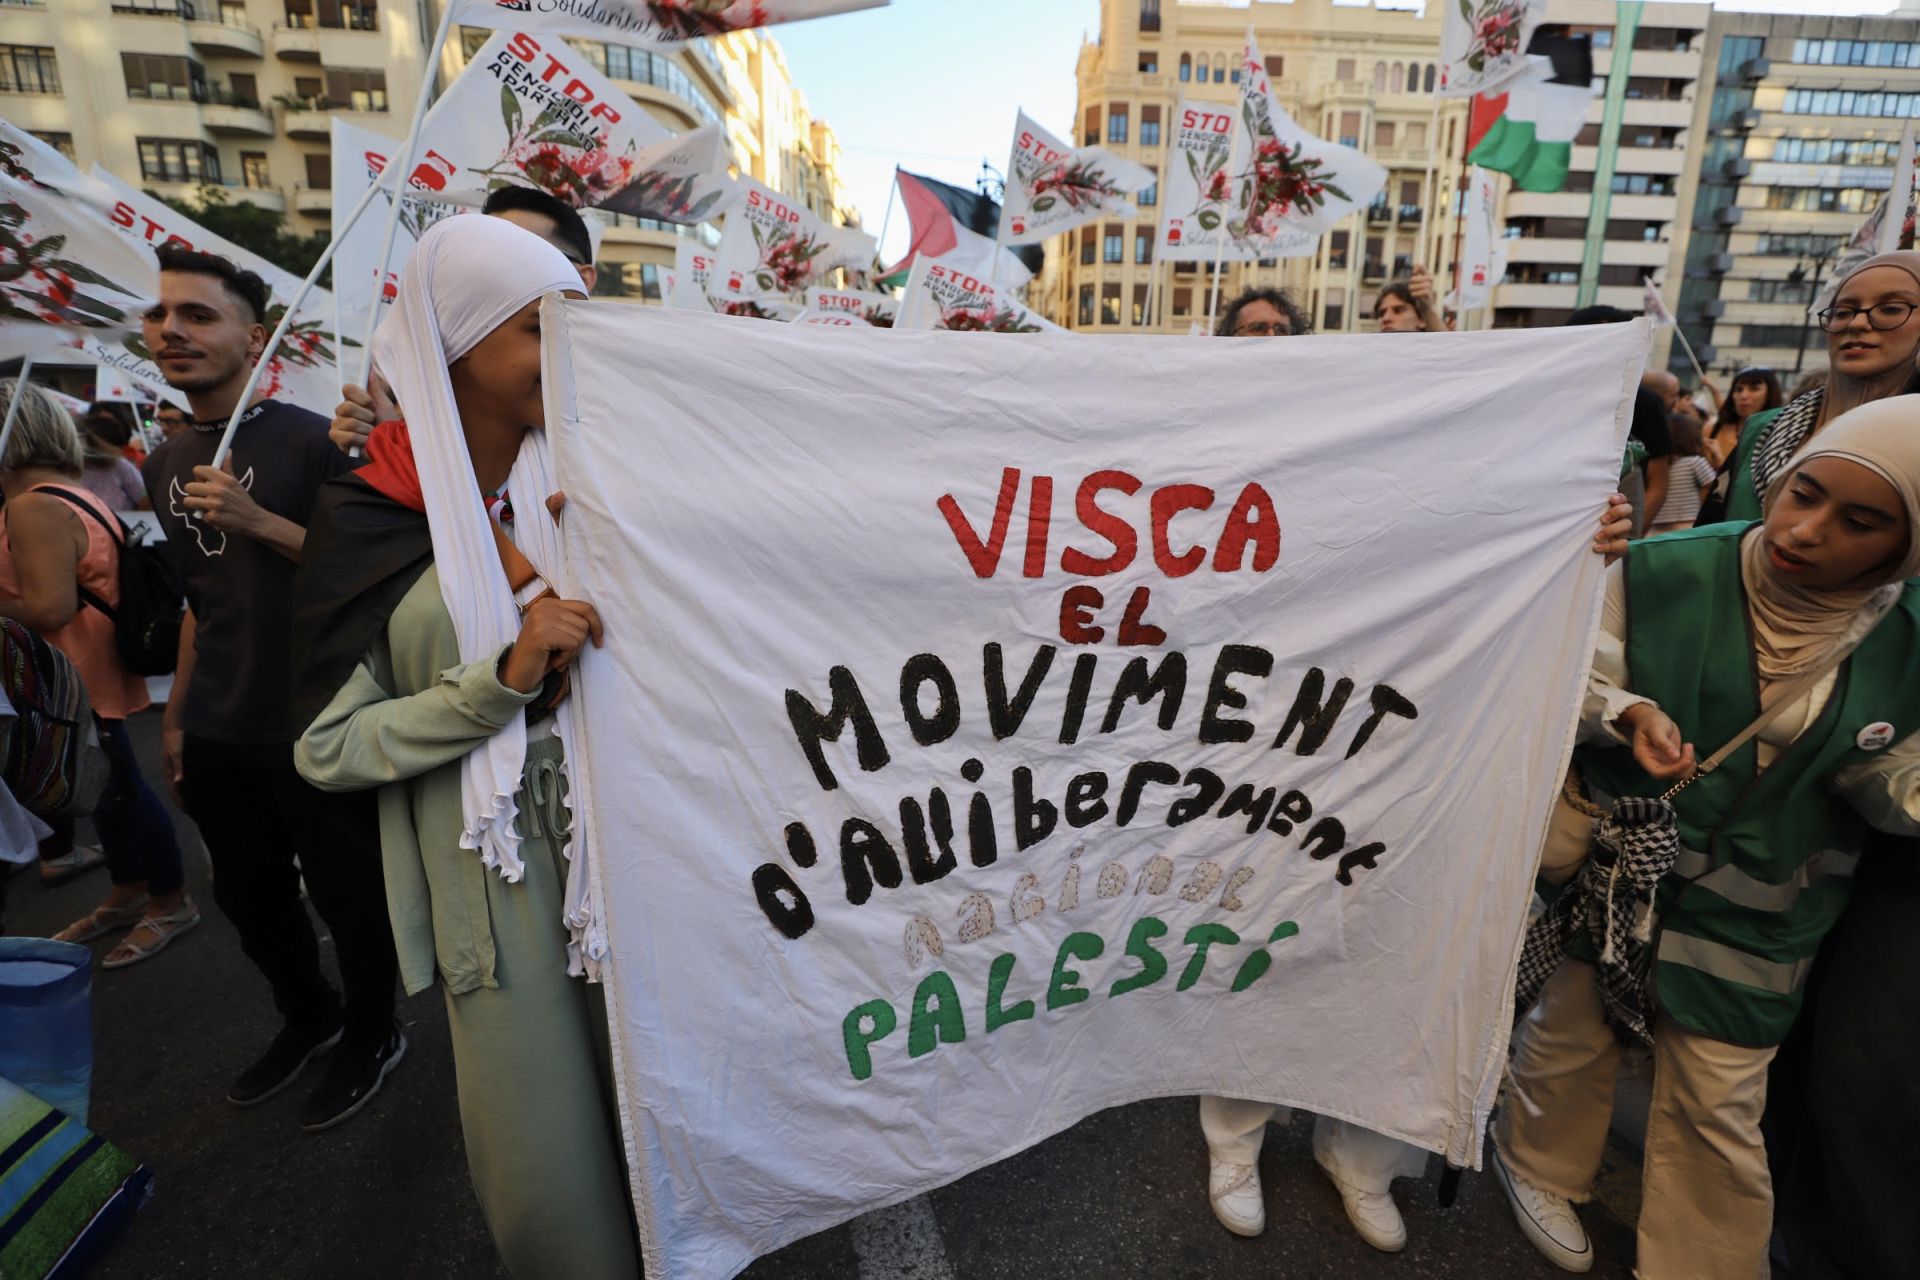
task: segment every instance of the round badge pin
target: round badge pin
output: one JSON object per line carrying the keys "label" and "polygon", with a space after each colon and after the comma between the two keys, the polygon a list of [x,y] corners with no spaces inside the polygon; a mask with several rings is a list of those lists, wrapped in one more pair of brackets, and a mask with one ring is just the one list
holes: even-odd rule
{"label": "round badge pin", "polygon": [[1894,739],[1895,727],[1888,722],[1875,722],[1862,728],[1856,738],[1856,744],[1861,750],[1878,751],[1890,745]]}

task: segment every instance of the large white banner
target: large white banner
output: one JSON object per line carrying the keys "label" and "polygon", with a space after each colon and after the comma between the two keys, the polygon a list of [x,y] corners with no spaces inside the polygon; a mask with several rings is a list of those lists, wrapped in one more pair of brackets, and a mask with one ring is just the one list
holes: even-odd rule
{"label": "large white banner", "polygon": [[[547,417],[566,509],[567,592],[595,602],[607,634],[578,672],[587,746],[575,765],[576,809],[598,849],[609,940],[609,1013],[647,1274],[661,1280],[731,1276],[757,1255],[1015,1153],[1106,1106],[1207,1091],[1305,1106],[1473,1163],[1504,1059],[1515,965],[1538,850],[1565,765],[1596,631],[1602,563],[1590,550],[1595,520],[1613,484],[1648,337],[1645,324],[1433,335],[1406,347],[1348,335],[1266,342],[1036,335],[1014,342],[904,330],[868,337],[555,301],[545,314]],[[1539,449],[1539,404],[1556,405],[1554,449]]]}
{"label": "large white banner", "polygon": [[738,179],[743,197],[728,214],[707,286],[708,293],[724,308],[745,303],[780,303],[791,307],[795,316],[804,307],[806,291],[823,284],[833,270],[844,267],[869,268],[878,245],[875,238],[855,229],[829,224],[796,199],[772,190],[754,179]]}
{"label": "large white banner", "polygon": [[1048,132],[1022,111],[1017,114],[998,237],[1002,245],[1035,244],[1102,217],[1129,219],[1138,212],[1128,197],[1153,184],[1153,172],[1097,146],[1075,148]]}
{"label": "large white banner", "polygon": [[1441,0],[1443,22],[1440,72],[1436,91],[1443,97],[1468,97],[1480,93],[1494,93],[1525,68],[1528,44],[1546,12],[1546,0]]}
{"label": "large white banner", "polygon": [[453,21],[460,25],[533,31],[603,40],[645,48],[674,48],[691,40],[764,25],[802,20],[853,10],[885,6],[889,0],[451,0],[455,9]]}
{"label": "large white banner", "polygon": [[1161,195],[1161,218],[1154,254],[1156,261],[1253,260],[1257,252],[1235,241],[1225,226],[1233,208],[1234,184],[1230,166],[1236,117],[1229,105],[1209,102],[1181,101],[1175,113]]}

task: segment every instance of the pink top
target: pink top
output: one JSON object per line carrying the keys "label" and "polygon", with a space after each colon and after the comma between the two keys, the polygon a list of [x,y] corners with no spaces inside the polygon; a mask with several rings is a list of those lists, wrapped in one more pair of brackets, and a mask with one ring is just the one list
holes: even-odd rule
{"label": "pink top", "polygon": [[[118,655],[113,623],[102,612],[83,603],[68,624],[43,636],[75,664],[95,713],[105,719],[122,719],[152,705],[144,679],[128,671]],[[119,604],[118,549],[113,536],[95,520],[75,509],[73,513],[87,533],[87,548],[78,565],[78,583],[111,605]],[[17,599],[20,594],[4,507],[0,507],[0,596]],[[115,518],[105,504],[77,483],[60,487],[78,496],[110,523]],[[55,501],[63,501],[55,495],[45,495]]]}

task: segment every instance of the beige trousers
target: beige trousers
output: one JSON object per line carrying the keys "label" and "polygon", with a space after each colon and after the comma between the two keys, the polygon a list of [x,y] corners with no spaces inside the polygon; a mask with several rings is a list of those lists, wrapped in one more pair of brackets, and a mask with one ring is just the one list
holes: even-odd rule
{"label": "beige trousers", "polygon": [[[1636,1273],[1641,1280],[1766,1280],[1773,1191],[1760,1129],[1768,1066],[1776,1050],[1736,1046],[1693,1032],[1661,1017],[1655,1031],[1653,1087],[1645,1152]],[[1576,1201],[1586,1200],[1600,1165],[1611,1116],[1615,1079],[1623,1051],[1606,1022],[1593,967],[1570,959],[1559,966],[1513,1039],[1507,1093],[1493,1132],[1500,1156],[1516,1176],[1542,1190]]]}

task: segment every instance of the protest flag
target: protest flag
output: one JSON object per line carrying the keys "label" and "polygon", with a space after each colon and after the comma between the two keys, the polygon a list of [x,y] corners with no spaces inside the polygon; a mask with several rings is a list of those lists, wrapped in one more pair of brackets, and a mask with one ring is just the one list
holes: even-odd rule
{"label": "protest flag", "polygon": [[[897,288],[903,285],[918,254],[941,257],[953,252],[965,232],[991,241],[999,226],[1002,206],[983,194],[895,168],[896,187],[910,222],[910,244],[904,257],[884,271],[879,283]],[[1043,251],[1038,245],[1006,248],[997,267],[989,272],[997,279],[1012,279],[1022,283],[1038,272],[1043,261]]]}
{"label": "protest flag", "polygon": [[1153,172],[1097,146],[1075,148],[1050,133],[1021,111],[1017,116],[1007,175],[1006,196],[996,239],[1003,245],[1036,245],[1051,237],[1104,217],[1131,218],[1138,212],[1127,197],[1154,184]]}
{"label": "protest flag", "polygon": [[1439,97],[1467,97],[1489,92],[1524,71],[1528,46],[1545,13],[1546,0],[1444,0],[1440,68],[1436,91]]}
{"label": "protest flag", "polygon": [[698,38],[718,36],[734,31],[884,6],[889,0],[704,0],[698,4],[682,0],[450,0],[447,13],[464,26],[518,30],[602,40],[648,49],[671,49]]}
{"label": "protest flag", "polygon": [[1475,166],[1470,170],[1465,208],[1464,249],[1460,258],[1456,300],[1459,311],[1465,313],[1487,305],[1494,280],[1494,229],[1496,197],[1495,179],[1490,171]]}
{"label": "protest flag", "polygon": [[807,307],[796,323],[809,324],[831,324],[850,323],[856,326],[892,328],[899,309],[899,299],[889,294],[871,291],[815,289],[809,293]]}
{"label": "protest flag", "polygon": [[1468,160],[1485,168],[1509,174],[1521,189],[1538,193],[1563,190],[1570,167],[1572,143],[1584,122],[1592,99],[1593,76],[1590,37],[1534,37],[1526,67],[1496,95],[1478,94],[1473,100],[1468,133]]}
{"label": "protest flag", "polygon": [[1226,226],[1233,204],[1233,182],[1229,164],[1233,141],[1235,113],[1221,103],[1180,101],[1174,115],[1161,204],[1162,213],[1154,251],[1155,261],[1249,260],[1257,256],[1250,248],[1234,241]]}
{"label": "protest flag", "polygon": [[798,315],[807,290],[821,284],[831,270],[870,263],[877,244],[873,237],[857,230],[829,224],[799,202],[747,177],[739,179],[745,195],[729,214],[707,283],[708,293],[725,307],[743,303],[776,303]]}
{"label": "protest flag", "polygon": [[1913,244],[1914,210],[1915,126],[1910,120],[1904,127],[1891,180],[1889,216],[1883,219],[1879,232],[1877,249],[1882,253],[1893,252]]}
{"label": "protest flag", "polygon": [[974,259],[952,255],[940,258],[918,256],[906,282],[894,324],[895,328],[1006,333],[1066,332],[1012,297],[1013,286],[995,283],[981,272]]}

